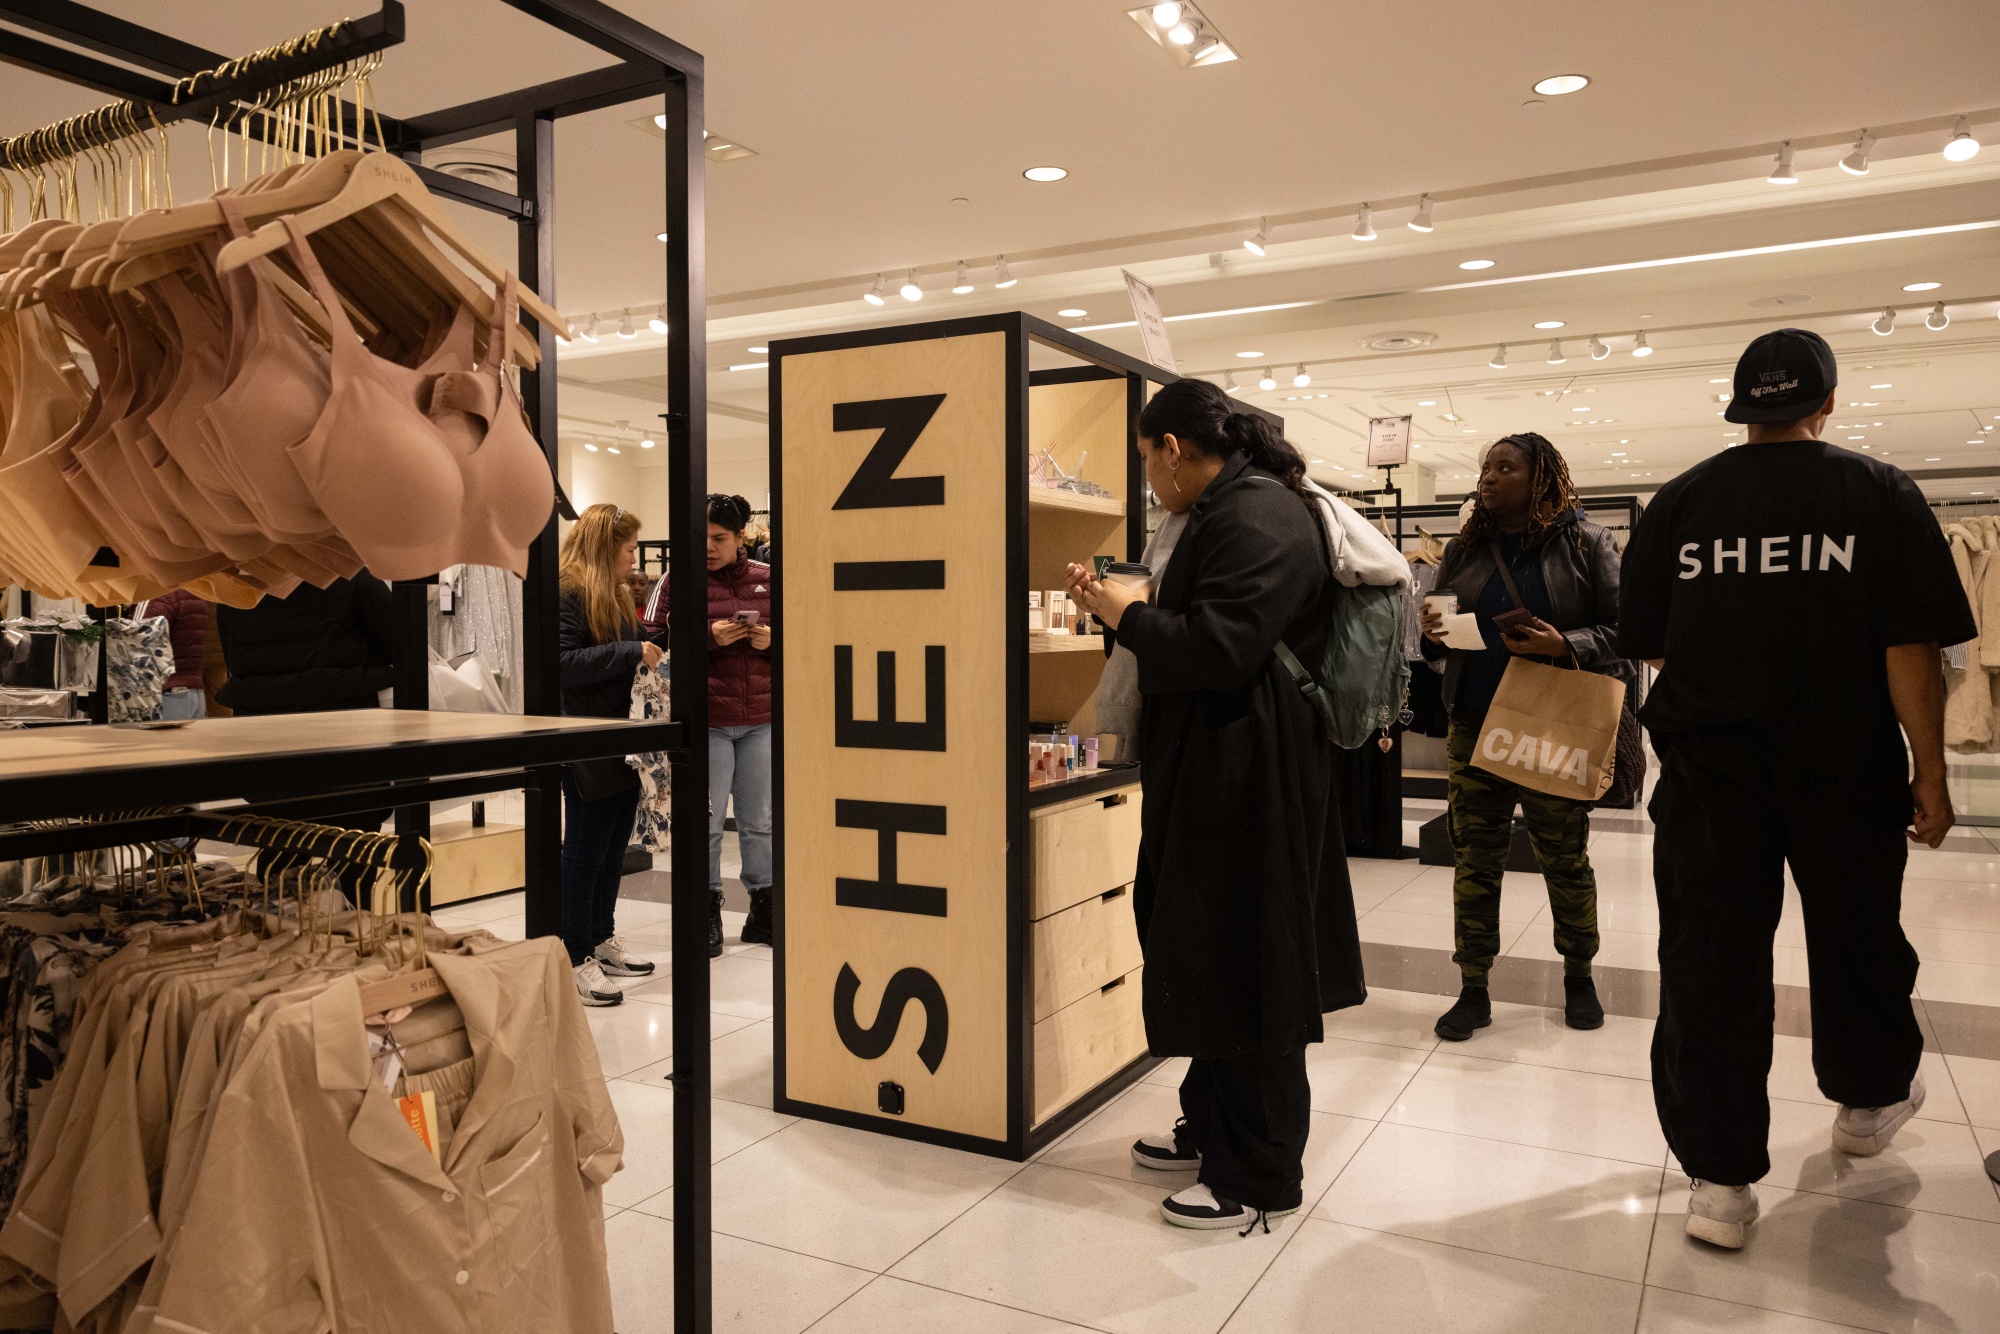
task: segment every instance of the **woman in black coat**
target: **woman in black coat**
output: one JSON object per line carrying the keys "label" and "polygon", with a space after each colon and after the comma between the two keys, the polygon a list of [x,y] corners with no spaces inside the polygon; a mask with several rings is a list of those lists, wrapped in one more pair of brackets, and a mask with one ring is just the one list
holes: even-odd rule
{"label": "woman in black coat", "polygon": [[1137,658],[1142,707],[1139,740],[1144,796],[1142,845],[1134,896],[1145,960],[1144,1013],[1152,1053],[1193,1057],[1181,1090],[1184,1119],[1170,1134],[1144,1138],[1132,1147],[1136,1162],[1163,1170],[1199,1170],[1198,1183],[1162,1202],[1168,1222],[1203,1229],[1237,1226],[1299,1209],[1311,1104],[1304,1047],[1323,1038],[1322,1011],[1362,999],[1357,956],[1326,960],[1332,975],[1322,978],[1316,903],[1329,884],[1345,888],[1344,855],[1331,804],[1332,751],[1313,710],[1273,651],[1282,637],[1303,664],[1320,663],[1329,621],[1332,581],[1323,534],[1298,489],[1305,469],[1298,452],[1259,418],[1236,412],[1225,394],[1206,381],[1184,380],[1163,388],[1142,412],[1137,432],[1150,486],[1163,505],[1190,518],[1150,597],[1071,568],[1072,592]]}

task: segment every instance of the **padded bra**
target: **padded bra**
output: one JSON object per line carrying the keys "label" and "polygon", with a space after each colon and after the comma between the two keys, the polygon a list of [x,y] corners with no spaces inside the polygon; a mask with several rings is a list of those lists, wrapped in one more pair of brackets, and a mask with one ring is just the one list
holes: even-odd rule
{"label": "padded bra", "polygon": [[507,373],[507,330],[517,317],[516,281],[510,272],[496,296],[484,367],[432,373],[437,357],[416,371],[377,357],[362,344],[295,219],[285,217],[292,252],[332,325],[331,392],[310,434],[290,447],[291,457],[321,508],[377,576],[389,580],[422,578],[459,562],[499,566],[525,577],[528,545],[544,530],[554,508],[554,485],[546,457],[533,436]]}

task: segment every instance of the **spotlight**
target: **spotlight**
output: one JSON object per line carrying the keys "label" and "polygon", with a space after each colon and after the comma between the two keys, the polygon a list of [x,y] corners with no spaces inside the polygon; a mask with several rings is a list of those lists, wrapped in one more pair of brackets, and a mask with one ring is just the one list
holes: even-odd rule
{"label": "spotlight", "polygon": [[1961,115],[1955,124],[1953,133],[1943,150],[1943,154],[1949,161],[1960,162],[1969,160],[1978,154],[1982,144],[1967,130],[1967,118]]}
{"label": "spotlight", "polygon": [[1799,183],[1793,164],[1793,150],[1791,142],[1787,140],[1782,143],[1773,169],[1767,178],[1768,183],[1775,185],[1789,185]]}
{"label": "spotlight", "polygon": [[1224,389],[1226,394],[1237,395],[1242,392],[1242,387],[1235,381],[1233,372],[1225,375]]}
{"label": "spotlight", "polygon": [[599,447],[595,443],[585,442],[584,449],[589,452],[598,452]]}
{"label": "spotlight", "polygon": [[1312,382],[1312,377],[1307,371],[1304,364],[1300,362],[1292,382],[1294,387],[1303,388],[1309,386]]}
{"label": "spotlight", "polygon": [[1841,168],[1850,174],[1864,177],[1869,171],[1869,154],[1876,141],[1872,133],[1864,129],[1859,136],[1854,150],[1840,161]]}
{"label": "spotlight", "polygon": [[1004,256],[1000,256],[997,261],[995,274],[996,278],[995,289],[1009,289],[1019,281],[1013,276]]}
{"label": "spotlight", "polygon": [[906,279],[899,290],[900,294],[905,301],[914,302],[921,300],[923,295],[923,291],[913,268],[907,272]]}
{"label": "spotlight", "polygon": [[1183,6],[1175,0],[1173,2],[1159,3],[1152,6],[1151,17],[1156,27],[1164,30],[1170,28],[1180,21]]}
{"label": "spotlight", "polygon": [[1507,353],[1507,347],[1504,343],[1497,347],[1495,353],[1488,363],[1490,367],[1497,370],[1506,369],[1508,364]]}
{"label": "spotlight", "polygon": [[1946,311],[1944,303],[1941,301],[1935,304],[1925,319],[1925,326],[1932,331],[1941,331],[1949,326],[1950,318]]}
{"label": "spotlight", "polygon": [[975,289],[968,276],[966,264],[961,260],[956,267],[954,283],[950,291],[956,295],[963,295],[972,293]]}
{"label": "spotlight", "polygon": [[1196,35],[1195,28],[1190,24],[1184,21],[1174,24],[1167,32],[1168,40],[1176,45],[1185,46],[1193,45]]}
{"label": "spotlight", "polygon": [[1642,358],[1652,356],[1653,350],[1648,343],[1645,333],[1642,331],[1637,333],[1632,351],[1632,356]]}
{"label": "spotlight", "polygon": [[1355,241],[1371,241],[1378,238],[1372,222],[1372,207],[1364,202],[1360,208],[1355,229],[1351,235]]}
{"label": "spotlight", "polygon": [[1590,357],[1593,361],[1600,361],[1606,359],[1610,354],[1610,348],[1598,337],[1593,334],[1588,343],[1588,350]]}
{"label": "spotlight", "polygon": [[1871,329],[1878,335],[1887,336],[1893,333],[1895,327],[1896,313],[1893,308],[1886,308],[1871,324]]}
{"label": "spotlight", "polygon": [[621,454],[621,450],[615,446],[606,446],[606,452],[615,455]]}
{"label": "spotlight", "polygon": [[1433,213],[1433,202],[1430,194],[1426,193],[1419,198],[1416,212],[1406,225],[1412,230],[1421,233],[1431,233],[1435,228]]}
{"label": "spotlight", "polygon": [[873,287],[864,294],[863,299],[873,306],[880,307],[885,304],[884,285],[882,275],[878,274]]}
{"label": "spotlight", "polygon": [[655,333],[663,335],[669,333],[669,326],[664,316],[664,307],[662,310],[648,321],[648,327]]}
{"label": "spotlight", "polygon": [[629,340],[637,337],[637,332],[634,327],[630,308],[625,308],[617,332],[618,338]]}
{"label": "spotlight", "polygon": [[1562,349],[1560,340],[1552,340],[1549,347],[1548,364],[1553,365],[1561,365],[1566,363],[1566,357]]}
{"label": "spotlight", "polygon": [[648,438],[642,438],[639,442],[639,447],[643,449],[650,449],[656,446],[655,440]]}
{"label": "spotlight", "polygon": [[1271,369],[1267,367],[1263,371],[1258,383],[1259,388],[1266,391],[1273,390],[1278,386]]}
{"label": "spotlight", "polygon": [[1260,218],[1258,230],[1243,242],[1243,248],[1260,257],[1266,255],[1269,241],[1267,219]]}
{"label": "spotlight", "polygon": [[599,341],[599,319],[594,311],[587,324],[578,330],[579,337],[586,342],[594,344]]}

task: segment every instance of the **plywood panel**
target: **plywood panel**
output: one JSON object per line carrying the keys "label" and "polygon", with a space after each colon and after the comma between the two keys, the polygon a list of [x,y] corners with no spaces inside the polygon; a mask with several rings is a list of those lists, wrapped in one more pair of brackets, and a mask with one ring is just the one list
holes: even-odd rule
{"label": "plywood panel", "polygon": [[1141,793],[1137,785],[1111,793],[1038,809],[1031,815],[1029,845],[1031,917],[1037,920],[1132,882],[1137,862],[1140,834]]}
{"label": "plywood panel", "polygon": [[524,831],[520,826],[496,824],[475,827],[468,821],[437,822],[432,832],[431,904],[435,907],[522,888],[525,883]]}
{"label": "plywood panel", "polygon": [[1034,1025],[1034,1119],[1038,1125],[1146,1052],[1142,999],[1142,968],[1125,975],[1117,984],[1093,993]]}
{"label": "plywood panel", "polygon": [[[905,1088],[907,1122],[997,1140],[1007,1135],[1006,771],[1016,740],[1007,734],[1007,615],[1014,605],[1006,584],[1005,335],[996,333],[787,356],[781,363],[782,608],[778,641],[784,673],[786,992],[785,1091],[801,1101],[878,1116],[878,1084],[891,1079]],[[835,509],[882,432],[833,429],[836,405],[926,395],[944,396],[893,477],[942,479],[942,503]],[[945,750],[905,750],[836,745],[835,647],[852,649],[853,717],[876,721],[877,652],[896,653],[896,722],[926,718],[926,650],[943,649]],[[891,803],[935,813],[945,832],[894,834],[897,882],[943,889],[944,916],[838,904],[836,880],[877,881],[882,835],[837,824],[841,802]],[[833,591],[835,562],[945,561],[944,590]],[[910,996],[934,987],[948,1009],[948,1035],[934,1073],[919,1052],[932,1016],[918,1000],[880,1016],[885,990],[900,975]],[[855,979],[848,1040],[835,1020],[842,977]],[[865,1031],[894,1038],[876,1055]]]}
{"label": "plywood panel", "polygon": [[1142,960],[1130,890],[1128,886],[1088,900],[1033,923],[1031,931],[1031,954],[1034,983],[1034,1017],[1038,1022],[1141,966]]}
{"label": "plywood panel", "polygon": [[1029,390],[1029,451],[1031,458],[1040,458],[1046,449],[1066,475],[1082,477],[1101,486],[1117,499],[1126,500],[1127,434],[1126,407],[1127,381],[1118,379],[1034,385]]}
{"label": "plywood panel", "polygon": [[1065,652],[1031,653],[1029,657],[1029,713],[1031,721],[1048,722],[1068,721],[1071,732],[1080,736],[1096,734],[1094,693],[1103,671],[1103,640],[1088,640],[1092,652]]}

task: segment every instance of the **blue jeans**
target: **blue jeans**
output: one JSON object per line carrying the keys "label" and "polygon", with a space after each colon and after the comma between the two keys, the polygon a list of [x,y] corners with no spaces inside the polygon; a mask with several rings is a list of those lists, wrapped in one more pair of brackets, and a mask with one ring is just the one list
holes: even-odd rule
{"label": "blue jeans", "polygon": [[182,688],[163,692],[161,720],[170,721],[200,719],[207,717],[205,691],[193,688]]}
{"label": "blue jeans", "polygon": [[772,812],[771,723],[709,729],[709,871],[712,891],[722,891],[721,858],[725,819],[733,796],[742,863],[741,878],[748,889],[766,892],[772,885]]}
{"label": "blue jeans", "polygon": [[615,933],[615,912],[623,870],[623,860],[632,832],[641,789],[637,787],[592,801],[585,801],[567,767],[562,776],[565,816],[561,855],[561,933],[573,967],[590,958],[597,946]]}

